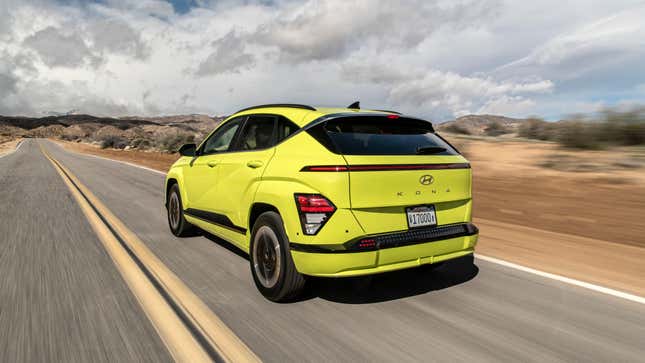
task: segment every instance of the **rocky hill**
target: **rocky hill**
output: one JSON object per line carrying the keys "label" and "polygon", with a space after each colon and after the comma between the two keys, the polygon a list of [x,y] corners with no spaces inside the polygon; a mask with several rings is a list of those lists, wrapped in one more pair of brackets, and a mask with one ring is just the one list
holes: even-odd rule
{"label": "rocky hill", "polygon": [[111,118],[97,117],[89,115],[62,115],[37,118],[0,116],[0,139],[5,139],[17,137],[31,137],[58,138],[71,141],[80,141],[99,144],[104,147],[152,149],[166,151],[173,151],[183,143],[200,140],[224,118],[201,115],[185,115],[161,117],[131,117]]}
{"label": "rocky hill", "polygon": [[501,116],[491,115],[466,115],[451,121],[444,122],[436,126],[437,131],[441,131],[479,136],[485,135],[492,136],[497,136],[507,134],[516,134],[520,125],[526,121],[526,119],[518,119]]}

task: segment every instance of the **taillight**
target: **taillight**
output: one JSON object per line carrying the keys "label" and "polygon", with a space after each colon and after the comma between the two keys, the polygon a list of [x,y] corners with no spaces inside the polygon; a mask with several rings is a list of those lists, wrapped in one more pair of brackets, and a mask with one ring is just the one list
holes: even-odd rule
{"label": "taillight", "polygon": [[303,233],[307,235],[315,235],[331,216],[335,212],[336,208],[328,199],[319,194],[295,194],[295,199],[300,217]]}

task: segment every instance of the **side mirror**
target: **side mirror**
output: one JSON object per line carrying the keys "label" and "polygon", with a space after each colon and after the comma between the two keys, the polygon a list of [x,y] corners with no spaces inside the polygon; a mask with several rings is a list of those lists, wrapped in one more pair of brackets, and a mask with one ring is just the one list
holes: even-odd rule
{"label": "side mirror", "polygon": [[181,156],[185,156],[194,157],[196,154],[196,144],[185,144],[177,151],[179,152]]}

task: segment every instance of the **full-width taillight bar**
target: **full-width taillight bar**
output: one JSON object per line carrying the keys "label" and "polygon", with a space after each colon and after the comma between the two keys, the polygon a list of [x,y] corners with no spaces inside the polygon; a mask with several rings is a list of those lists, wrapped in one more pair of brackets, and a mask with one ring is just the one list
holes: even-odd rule
{"label": "full-width taillight bar", "polygon": [[361,165],[328,165],[306,166],[299,171],[306,172],[342,172],[365,171],[377,171],[400,170],[432,170],[455,169],[468,169],[471,167],[469,163],[446,163],[442,164],[409,164]]}

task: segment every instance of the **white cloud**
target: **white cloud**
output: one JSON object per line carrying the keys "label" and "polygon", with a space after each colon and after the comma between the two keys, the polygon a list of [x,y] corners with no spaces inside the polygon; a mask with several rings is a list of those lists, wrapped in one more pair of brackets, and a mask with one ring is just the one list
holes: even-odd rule
{"label": "white cloud", "polygon": [[432,110],[443,110],[445,114],[451,114],[455,116],[470,113],[489,113],[505,111],[517,115],[533,106],[534,102],[524,96],[528,94],[552,92],[554,86],[551,81],[536,81],[518,82],[506,81],[500,82],[489,78],[473,77],[466,77],[449,72],[430,71],[422,78],[400,82],[393,87],[389,94],[389,98],[394,104],[409,105],[418,108]]}
{"label": "white cloud", "polygon": [[203,76],[213,74],[228,73],[226,72],[238,73],[242,70],[251,68],[255,64],[255,59],[253,55],[245,52],[245,48],[243,43],[243,39],[233,31],[231,31],[221,38],[212,42],[211,46],[214,50],[199,66],[196,72],[196,76]]}
{"label": "white cloud", "polygon": [[99,60],[93,56],[83,38],[76,32],[67,32],[57,28],[51,27],[47,27],[26,38],[23,43],[24,46],[34,50],[45,64],[50,67],[80,67],[88,63],[95,63]]}
{"label": "white cloud", "polygon": [[158,0],[108,0],[97,3],[75,2],[55,3],[38,0],[3,0],[0,7],[0,114],[15,113],[28,114],[75,109],[98,114],[146,114],[200,112],[225,114],[253,103],[280,102],[344,105],[361,98],[363,106],[394,109],[437,120],[475,112],[500,113],[518,116],[533,114],[557,117],[571,109],[599,102],[607,105],[626,99],[643,98],[645,44],[645,6],[634,0],[609,1],[567,1],[515,2],[460,0],[405,0],[396,2],[381,0],[359,0],[199,1],[200,6],[185,14],[176,14],[169,2]]}

